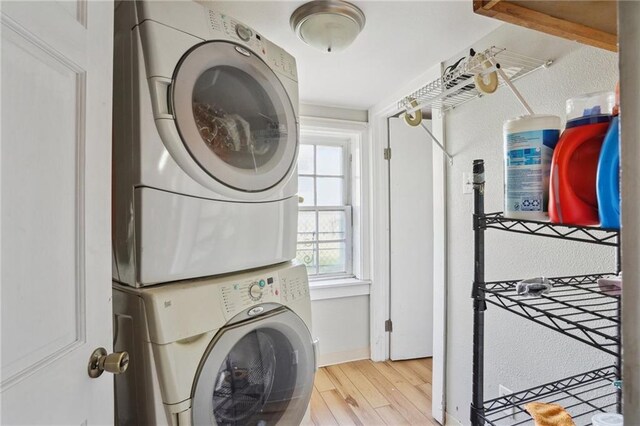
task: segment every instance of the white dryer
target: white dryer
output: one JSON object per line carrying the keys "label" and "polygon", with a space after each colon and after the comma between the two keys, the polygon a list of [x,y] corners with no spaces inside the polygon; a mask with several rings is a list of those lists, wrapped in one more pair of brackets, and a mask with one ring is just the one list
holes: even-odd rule
{"label": "white dryer", "polygon": [[298,84],[294,58],[249,27],[200,3],[185,1],[123,1],[116,7],[115,26],[113,137],[113,208],[114,280],[137,287],[165,282],[239,271],[273,264],[295,258],[297,218]]}
{"label": "white dryer", "polygon": [[114,283],[114,322],[115,330],[114,351],[129,351],[130,363],[128,370],[115,378],[116,424],[123,425],[287,425],[299,424],[306,412],[311,394],[316,366],[316,352],[310,333],[310,304],[307,274],[304,266],[288,262],[276,267],[212,279],[204,279],[138,289]]}

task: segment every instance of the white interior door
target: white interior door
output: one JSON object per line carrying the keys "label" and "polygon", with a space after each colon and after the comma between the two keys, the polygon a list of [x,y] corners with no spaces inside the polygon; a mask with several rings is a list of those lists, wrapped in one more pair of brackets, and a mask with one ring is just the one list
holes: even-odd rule
{"label": "white interior door", "polygon": [[88,378],[87,367],[90,355],[96,347],[112,348],[110,239],[111,107],[113,2],[79,0],[64,2],[2,2],[1,7],[1,187],[1,356],[0,385],[2,410],[0,420],[2,425],[25,424],[107,424],[113,422],[113,379],[109,373],[95,379]]}
{"label": "white interior door", "polygon": [[[392,331],[390,335],[390,359],[395,360],[429,357],[433,355],[433,189],[432,144],[425,131],[420,127],[410,127],[400,118],[391,118],[389,125],[389,142],[391,150],[390,171],[390,315],[392,322]],[[423,122],[430,126],[430,121]]]}

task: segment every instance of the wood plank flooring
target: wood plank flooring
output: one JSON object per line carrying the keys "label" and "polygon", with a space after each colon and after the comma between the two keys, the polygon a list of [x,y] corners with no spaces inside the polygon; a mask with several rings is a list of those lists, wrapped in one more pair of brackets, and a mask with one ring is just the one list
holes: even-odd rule
{"label": "wood plank flooring", "polygon": [[431,392],[432,358],[424,358],[415,360],[399,361],[373,362],[369,360],[363,360],[320,368],[316,375],[311,401],[311,425],[319,426],[338,425],[355,425],[359,426],[382,425],[438,425],[431,417]]}

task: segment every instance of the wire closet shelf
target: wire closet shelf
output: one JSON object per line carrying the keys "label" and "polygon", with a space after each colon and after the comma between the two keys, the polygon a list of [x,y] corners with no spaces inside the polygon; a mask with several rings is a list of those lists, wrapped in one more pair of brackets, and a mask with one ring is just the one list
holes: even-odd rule
{"label": "wire closet shelf", "polygon": [[[476,87],[474,81],[474,75],[485,75],[493,72],[498,69],[502,70],[509,80],[513,81],[541,68],[548,67],[553,61],[533,58],[493,46],[479,54],[474,52],[451,71],[445,73],[440,77],[398,101],[398,109],[412,113],[417,110],[430,106],[435,109],[445,112],[483,95]],[[499,84],[498,89],[507,83],[499,73]],[[488,63],[493,63],[490,67],[486,67]],[[414,101],[418,104],[411,106]]]}

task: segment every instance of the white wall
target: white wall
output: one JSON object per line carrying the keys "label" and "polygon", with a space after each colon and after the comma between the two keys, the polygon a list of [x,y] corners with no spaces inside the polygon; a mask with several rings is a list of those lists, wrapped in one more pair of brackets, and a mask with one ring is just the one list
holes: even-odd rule
{"label": "white wall", "polygon": [[[353,280],[318,281],[315,288],[311,282],[312,333],[313,337],[319,340],[319,365],[330,365],[360,359],[368,359],[370,354],[370,321],[369,294],[370,282]],[[348,109],[306,104],[300,104],[300,115],[309,118],[316,118],[332,120],[342,120],[363,123],[367,123],[367,111]],[[360,265],[361,278],[365,279],[369,277],[367,265]],[[368,169],[368,165],[361,164],[362,173]],[[332,126],[331,122],[327,122],[327,126]],[[363,197],[365,202],[369,198]],[[367,143],[368,139],[362,142]],[[314,120],[305,120],[309,122]]]}
{"label": "white wall", "polygon": [[360,359],[369,359],[369,295],[312,301],[312,330],[314,338],[319,339],[319,347],[320,351],[319,362],[320,366],[335,364]]}
{"label": "white wall", "polygon": [[[449,170],[447,182],[448,198],[448,325],[446,403],[448,413],[464,424],[468,424],[472,384],[472,301],[470,297],[473,269],[472,195],[462,195],[462,172],[471,172],[473,159],[485,159],[486,176],[485,211],[501,211],[503,207],[502,124],[506,119],[522,114],[523,110],[511,93],[504,88],[495,93],[468,103],[448,113],[445,120],[447,147],[454,156],[454,164]],[[556,379],[613,364],[613,359],[590,347],[489,305],[485,318],[485,400],[498,396],[498,385],[502,384],[513,391],[521,390]],[[548,54],[557,60],[550,68],[538,71],[515,83],[536,113],[558,114],[564,119],[564,101],[571,96],[601,90],[612,90],[617,80],[617,55],[506,24],[493,34],[490,43],[510,48],[519,53],[546,59]],[[488,231],[486,235],[486,281],[544,276],[557,276],[615,270],[614,253],[612,249],[537,237]]]}

